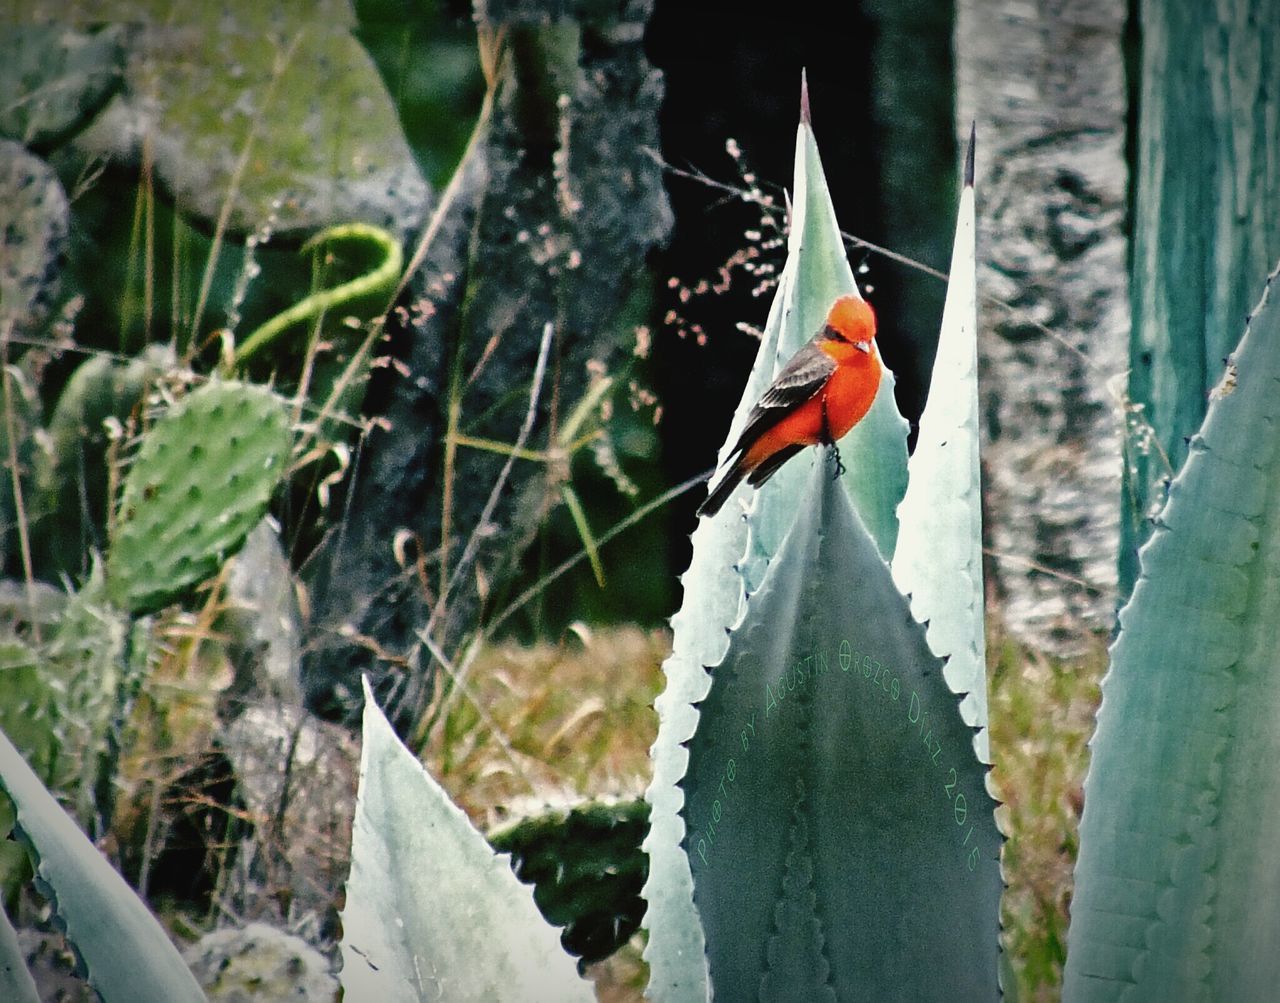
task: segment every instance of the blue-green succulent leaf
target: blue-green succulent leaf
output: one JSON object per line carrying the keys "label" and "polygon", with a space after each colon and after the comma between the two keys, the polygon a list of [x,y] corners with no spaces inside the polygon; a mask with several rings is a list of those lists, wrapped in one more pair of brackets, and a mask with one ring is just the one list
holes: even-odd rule
{"label": "blue-green succulent leaf", "polygon": [[942,669],[842,486],[819,467],[813,470],[793,525],[732,634],[700,712],[683,787],[695,900],[705,931],[709,972],[716,999],[755,999],[769,985],[768,999],[997,1000],[1000,840],[985,775]]}
{"label": "blue-green succulent leaf", "polygon": [[1257,1000],[1274,998],[1280,981],[1280,861],[1275,834],[1280,815],[1280,686],[1280,308],[1274,273],[1213,398],[1140,561],[1141,573],[1121,618],[1103,693],[1086,785],[1064,989],[1065,1000]]}
{"label": "blue-green succulent leaf", "polygon": [[15,931],[4,908],[0,905],[0,999],[17,1003],[39,1003],[39,995],[34,981],[28,968]]}
{"label": "blue-green succulent leaf", "polygon": [[927,401],[920,423],[917,444],[909,463],[909,486],[898,510],[899,530],[892,568],[897,588],[910,597],[913,616],[926,625],[930,650],[947,660],[945,676],[953,691],[967,694],[961,708],[966,723],[983,729],[974,736],[979,758],[989,762],[987,743],[987,693],[983,605],[982,540],[977,367],[974,189],[969,183],[962,190],[941,331]]}
{"label": "blue-green succulent leaf", "polygon": [[[692,877],[684,850],[683,794],[678,786],[689,761],[684,743],[692,736],[699,715],[694,705],[706,695],[709,679],[704,666],[719,662],[727,646],[727,630],[739,617],[745,589],[753,588],[789,525],[809,467],[818,455],[813,449],[789,462],[755,499],[741,487],[714,518],[701,519],[693,535],[693,558],[682,580],[685,601],[673,620],[673,652],[664,667],[668,685],[656,702],[661,727],[652,751],[654,777],[646,796],[651,805],[651,829],[645,843],[651,868],[644,892],[648,906],[645,923],[649,936],[645,957],[650,967],[649,997],[658,1000],[705,1000],[708,992],[702,932],[692,900]],[[719,458],[723,465],[756,402],[791,355],[819,330],[833,301],[858,290],[847,261],[808,116],[798,126],[788,252],[755,362]],[[861,474],[851,479],[868,522],[878,527],[883,552],[891,553],[896,523],[894,513],[906,481],[906,425],[893,404],[893,376],[887,371],[869,417],[840,445],[848,466]],[[742,518],[744,505],[753,506],[749,521]]]}
{"label": "blue-green succulent leaf", "polygon": [[496,854],[447,794],[399,740],[376,703],[366,680],[360,782],[353,832],[351,869],[342,916],[342,983],[347,1000],[417,1003],[432,1000],[544,1001],[551,1003],[594,1000],[591,985],[579,978],[573,961],[561,948],[557,931],[540,916],[530,888],[518,882],[504,854]]}
{"label": "blue-green succulent leaf", "polygon": [[10,741],[0,731],[0,781],[14,804],[17,816],[16,833],[31,854],[38,889],[52,904],[56,921],[75,948],[85,977],[106,1003],[179,1003],[206,999],[162,927],[139,898],[52,797]]}

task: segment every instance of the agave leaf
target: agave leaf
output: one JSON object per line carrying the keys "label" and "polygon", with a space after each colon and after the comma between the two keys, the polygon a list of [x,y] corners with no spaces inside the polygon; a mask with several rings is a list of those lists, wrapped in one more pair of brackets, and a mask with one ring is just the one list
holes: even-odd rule
{"label": "agave leaf", "polygon": [[[787,261],[744,403],[753,404],[780,369],[822,327],[832,303],[840,296],[860,294],[848,261],[808,113],[806,93],[802,100],[802,119],[798,130],[792,214]],[[838,445],[847,469],[843,480],[856,508],[881,551],[886,557],[894,552],[898,526],[896,511],[905,490],[907,479],[907,424],[895,406],[895,375],[885,366],[876,399],[866,416]],[[755,588],[768,561],[789,528],[810,467],[825,460],[821,450],[808,450],[788,463],[755,498],[751,521],[751,544],[743,567],[749,592]],[[728,444],[735,442],[748,413],[739,407]],[[776,327],[778,333],[770,351],[769,329]],[[749,497],[750,488],[744,488],[741,496]]]}
{"label": "agave leaf", "polygon": [[692,736],[699,715],[693,704],[705,696],[710,680],[703,666],[719,660],[727,646],[727,628],[736,619],[743,597],[742,579],[732,570],[746,543],[746,524],[738,518],[701,519],[692,537],[693,553],[690,567],[681,579],[685,595],[681,608],[672,619],[673,651],[664,664],[667,685],[654,704],[659,716],[659,731],[651,752],[654,776],[645,796],[650,806],[650,830],[642,845],[649,858],[649,873],[642,892],[648,906],[643,923],[649,934],[644,956],[651,969],[647,996],[662,1001],[699,1001],[709,999],[702,930],[693,904],[690,865],[681,845],[684,838],[683,793],[677,784],[687,769],[688,751],[684,743]]}
{"label": "agave leaf", "polygon": [[967,694],[960,708],[966,723],[983,729],[974,738],[979,758],[989,763],[987,732],[987,693],[983,607],[982,543],[977,366],[977,325],[975,259],[975,199],[972,175],[973,140],[971,135],[941,330],[926,406],[921,418],[917,443],[909,463],[909,485],[898,511],[899,531],[892,569],[898,590],[910,596],[913,616],[926,624],[930,650],[947,660],[944,676],[954,692]]}
{"label": "agave leaf", "polygon": [[188,1000],[203,1001],[205,997],[163,929],[121,876],[112,868],[47,791],[6,736],[0,732],[0,779],[17,811],[16,833],[31,853],[38,888],[54,906],[56,920],[75,947],[88,980],[106,1003],[177,1003]]}
{"label": "agave leaf", "polygon": [[716,999],[782,999],[998,999],[999,838],[981,764],[941,667],[846,494],[827,472],[815,468],[794,524],[732,636],[703,703],[684,784],[695,901],[705,929],[710,976]]}
{"label": "agave leaf", "polygon": [[[752,502],[751,529],[740,516],[749,488],[740,488],[716,517],[700,521],[692,536],[693,557],[681,581],[685,600],[672,620],[673,650],[664,667],[668,685],[655,703],[661,723],[652,754],[654,777],[645,797],[651,805],[650,832],[644,844],[651,864],[644,894],[648,907],[644,924],[649,934],[645,955],[650,968],[649,997],[660,1000],[704,1000],[709,993],[702,931],[692,899],[692,876],[684,849],[683,793],[678,785],[688,766],[687,742],[699,720],[695,704],[705,696],[711,680],[704,667],[719,662],[726,651],[728,629],[739,618],[745,590],[761,575],[794,514],[793,504],[818,451],[809,451],[787,464]],[[723,464],[745,424],[751,408],[792,354],[819,329],[834,299],[858,290],[847,261],[808,115],[807,96],[802,94],[802,113],[797,135],[788,253],[755,362],[718,459]],[[869,522],[880,527],[883,552],[892,552],[895,515],[906,479],[906,427],[893,402],[893,376],[887,371],[869,416],[840,445],[849,469],[864,474],[858,502]]]}
{"label": "agave leaf", "polygon": [[505,854],[497,854],[397,737],[374,700],[366,678],[360,784],[353,833],[351,870],[342,917],[342,984],[347,999],[385,1002],[434,1000],[593,1001],[591,986],[579,978],[573,962],[560,946],[558,934],[539,914],[530,889],[515,878]]}
{"label": "agave leaf", "polygon": [[13,1003],[39,1003],[39,995],[33,979],[28,969],[14,929],[5,910],[0,906],[0,998]]}
{"label": "agave leaf", "polygon": [[39,1003],[39,995],[33,979],[28,969],[14,929],[4,908],[0,904],[0,999],[17,1003]]}
{"label": "agave leaf", "polygon": [[1140,559],[1141,570],[1111,654],[1087,777],[1064,988],[1066,1000],[1256,1000],[1274,998],[1280,979],[1280,862],[1274,832],[1280,821],[1280,689],[1276,684],[1280,643],[1280,456],[1276,434],[1280,419],[1280,307],[1274,273],[1217,390]]}

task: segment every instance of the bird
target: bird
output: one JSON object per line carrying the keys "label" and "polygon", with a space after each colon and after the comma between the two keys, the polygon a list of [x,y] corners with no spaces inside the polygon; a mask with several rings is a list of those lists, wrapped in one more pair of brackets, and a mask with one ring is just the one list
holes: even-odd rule
{"label": "bird", "polygon": [[806,446],[824,444],[833,452],[836,477],[844,471],[836,443],[867,415],[880,385],[882,369],[875,343],[876,321],[872,307],[857,294],[838,297],[830,308],[822,328],[784,366],[749,413],[746,424],[727,460],[728,466],[697,511],[698,516],[714,516],[743,479],[757,489]]}

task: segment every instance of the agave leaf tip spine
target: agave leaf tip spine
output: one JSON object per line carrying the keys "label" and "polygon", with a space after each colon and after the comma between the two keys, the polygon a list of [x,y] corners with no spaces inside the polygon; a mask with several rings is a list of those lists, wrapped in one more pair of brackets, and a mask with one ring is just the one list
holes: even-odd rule
{"label": "agave leaf tip spine", "polygon": [[976,120],[971,120],[971,126],[964,168],[964,187],[969,188],[974,187],[975,169],[976,127]]}

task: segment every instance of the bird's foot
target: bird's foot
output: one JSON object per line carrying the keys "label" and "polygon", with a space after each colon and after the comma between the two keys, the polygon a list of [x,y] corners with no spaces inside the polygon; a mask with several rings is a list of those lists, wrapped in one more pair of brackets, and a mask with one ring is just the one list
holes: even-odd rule
{"label": "bird's foot", "polygon": [[837,479],[846,472],[846,468],[842,461],[838,447],[835,443],[830,443],[828,447],[829,456],[833,462],[833,479]]}

